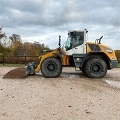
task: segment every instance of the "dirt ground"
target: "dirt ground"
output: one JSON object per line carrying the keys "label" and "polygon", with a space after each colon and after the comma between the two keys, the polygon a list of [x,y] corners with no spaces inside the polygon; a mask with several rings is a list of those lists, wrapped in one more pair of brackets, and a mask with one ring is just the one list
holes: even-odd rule
{"label": "dirt ground", "polygon": [[63,71],[60,77],[56,78],[44,78],[41,73],[38,73],[34,76],[29,76],[26,78],[8,79],[4,79],[2,78],[4,74],[5,74],[9,71],[15,68],[16,67],[0,67],[0,120],[120,120],[120,69],[117,68],[110,71],[109,70],[107,74],[104,78],[100,79],[91,79],[86,77],[83,73],[79,71],[75,71],[75,69],[73,68],[63,68]]}

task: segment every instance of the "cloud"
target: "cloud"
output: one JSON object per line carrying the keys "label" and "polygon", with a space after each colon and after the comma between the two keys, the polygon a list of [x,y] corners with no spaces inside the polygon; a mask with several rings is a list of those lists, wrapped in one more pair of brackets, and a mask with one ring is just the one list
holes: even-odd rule
{"label": "cloud", "polygon": [[[120,9],[119,4],[120,6],[120,1],[115,2],[114,0],[102,0],[98,1],[94,0],[65,0],[67,1],[61,0],[58,1],[54,0],[16,0],[10,0],[12,1],[6,0],[1,0],[0,3],[0,12],[1,10],[0,19],[0,25],[3,26],[6,33],[9,36],[14,33],[20,34],[23,39],[28,39],[28,41],[32,41],[37,40],[39,41],[44,38],[43,42],[53,48],[54,48],[53,44],[60,33],[62,37],[64,43],[67,38],[67,31],[71,29],[78,30],[88,29],[89,31],[89,36],[90,40],[94,41],[95,39],[101,37],[99,36],[104,35],[105,43],[111,43],[108,41],[112,41],[111,47],[112,46],[116,49],[120,49],[119,45],[120,43],[119,41],[120,37],[119,35],[120,31],[120,22],[119,13]],[[115,45],[113,41],[117,41],[119,44]],[[35,40],[30,40],[33,39]]]}

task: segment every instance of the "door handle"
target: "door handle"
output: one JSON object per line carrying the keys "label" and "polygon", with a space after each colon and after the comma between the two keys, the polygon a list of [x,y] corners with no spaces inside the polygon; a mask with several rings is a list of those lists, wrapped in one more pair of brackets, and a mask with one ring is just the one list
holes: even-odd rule
{"label": "door handle", "polygon": [[79,48],[74,48],[77,49]]}

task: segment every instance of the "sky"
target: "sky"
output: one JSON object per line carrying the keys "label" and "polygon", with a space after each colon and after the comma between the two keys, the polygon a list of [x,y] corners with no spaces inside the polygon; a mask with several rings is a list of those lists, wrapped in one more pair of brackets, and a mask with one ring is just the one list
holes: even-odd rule
{"label": "sky", "polygon": [[93,42],[97,39],[101,37],[103,34],[102,44],[108,45],[109,46],[116,50],[120,48],[120,0],[117,1],[113,0],[0,0],[0,26],[3,26],[3,31],[5,32],[8,37],[15,33],[20,35],[22,40],[25,42],[38,42],[41,44],[43,43],[53,49],[58,47],[58,39],[60,34],[61,36],[62,44],[64,44],[67,39],[67,35],[69,30],[82,30],[87,29],[88,31],[88,41],[92,41]]}

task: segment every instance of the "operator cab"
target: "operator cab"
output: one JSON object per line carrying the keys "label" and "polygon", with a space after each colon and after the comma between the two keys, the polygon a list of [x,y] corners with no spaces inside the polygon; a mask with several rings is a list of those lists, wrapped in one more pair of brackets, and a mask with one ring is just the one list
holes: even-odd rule
{"label": "operator cab", "polygon": [[78,54],[82,53],[82,54],[86,53],[86,44],[85,46],[86,42],[86,33],[89,32],[85,29],[84,31],[78,31],[72,30],[68,31],[68,36],[67,40],[64,44],[63,46],[63,50],[67,56],[68,55],[77,54],[78,52]]}

